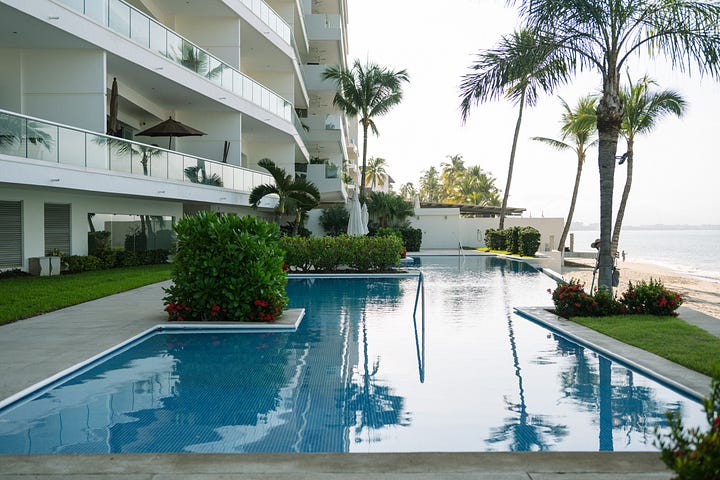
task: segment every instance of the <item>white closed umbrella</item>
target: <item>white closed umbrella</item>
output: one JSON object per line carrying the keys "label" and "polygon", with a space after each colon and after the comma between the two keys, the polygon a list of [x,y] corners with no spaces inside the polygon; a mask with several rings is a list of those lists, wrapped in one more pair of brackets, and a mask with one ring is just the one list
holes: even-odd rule
{"label": "white closed umbrella", "polygon": [[363,203],[361,211],[362,225],[364,233],[364,234],[368,234],[369,233],[368,226],[369,216],[368,214],[367,203]]}
{"label": "white closed umbrella", "polygon": [[349,218],[347,230],[347,234],[351,236],[357,236],[364,235],[367,233],[363,227],[362,218],[362,213],[357,191],[349,205]]}

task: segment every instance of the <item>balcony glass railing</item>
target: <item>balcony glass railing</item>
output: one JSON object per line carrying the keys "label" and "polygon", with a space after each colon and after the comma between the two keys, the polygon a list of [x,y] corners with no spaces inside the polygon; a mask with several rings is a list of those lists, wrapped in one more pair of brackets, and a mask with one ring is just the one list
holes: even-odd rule
{"label": "balcony glass railing", "polygon": [[262,0],[241,0],[243,4],[244,4],[252,11],[267,25],[281,37],[285,41],[290,44],[292,41],[291,29],[287,22]]}
{"label": "balcony glass railing", "polygon": [[[76,10],[141,45],[191,70],[268,111],[288,121],[292,121],[292,104],[272,91],[248,77],[226,63],[121,0],[58,0],[62,3]],[[269,7],[260,0],[241,0],[247,5],[267,24],[290,42],[290,27]]]}
{"label": "balcony glass railing", "polygon": [[270,175],[244,168],[140,143],[83,130],[0,110],[0,154],[109,171],[185,182],[219,186],[243,192],[249,192],[260,184],[273,184],[274,180]]}

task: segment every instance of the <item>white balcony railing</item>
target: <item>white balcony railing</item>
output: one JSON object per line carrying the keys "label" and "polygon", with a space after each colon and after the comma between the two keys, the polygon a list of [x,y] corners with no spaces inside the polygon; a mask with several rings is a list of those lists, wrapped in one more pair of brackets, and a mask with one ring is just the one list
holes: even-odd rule
{"label": "white balcony railing", "polygon": [[[243,74],[218,58],[121,0],[58,0],[62,3],[141,45],[183,66],[272,113],[288,121],[292,120],[292,104],[274,92]],[[241,0],[246,5],[283,38],[290,42],[290,27],[269,7],[260,0]]]}
{"label": "white balcony railing", "polygon": [[223,187],[247,193],[260,184],[273,184],[274,180],[270,175],[244,168],[140,143],[75,128],[6,111],[0,109],[0,154],[108,171],[178,181]]}

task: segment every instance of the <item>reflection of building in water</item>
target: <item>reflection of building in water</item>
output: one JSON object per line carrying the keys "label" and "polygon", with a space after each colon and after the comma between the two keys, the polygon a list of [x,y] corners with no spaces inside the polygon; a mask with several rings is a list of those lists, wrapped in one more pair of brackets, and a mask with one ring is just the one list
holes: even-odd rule
{"label": "reflection of building in water", "polygon": [[175,359],[171,356],[156,356],[132,361],[129,365],[107,371],[101,376],[78,382],[71,382],[64,386],[53,390],[3,416],[3,420],[0,424],[0,452],[44,453],[105,452],[111,441],[109,425],[136,421],[129,414],[141,410],[161,408],[165,399],[173,395],[178,380],[173,374]]}

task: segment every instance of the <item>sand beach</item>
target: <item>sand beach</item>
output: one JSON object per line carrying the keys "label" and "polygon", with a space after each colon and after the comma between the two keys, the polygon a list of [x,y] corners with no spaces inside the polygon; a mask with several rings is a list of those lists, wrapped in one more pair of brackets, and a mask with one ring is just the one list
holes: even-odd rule
{"label": "sand beach", "polygon": [[[620,271],[620,284],[618,288],[619,292],[625,291],[629,281],[638,282],[642,280],[657,279],[663,282],[666,287],[681,294],[684,299],[684,305],[714,317],[720,319],[720,282],[715,282],[694,277],[656,265],[645,263],[619,261],[617,267]],[[562,273],[565,279],[569,280],[573,278],[580,280],[589,288],[592,282],[594,259],[587,259],[571,258],[567,263]]]}

